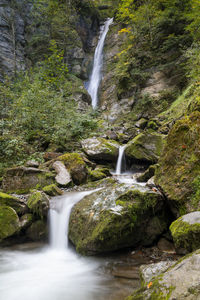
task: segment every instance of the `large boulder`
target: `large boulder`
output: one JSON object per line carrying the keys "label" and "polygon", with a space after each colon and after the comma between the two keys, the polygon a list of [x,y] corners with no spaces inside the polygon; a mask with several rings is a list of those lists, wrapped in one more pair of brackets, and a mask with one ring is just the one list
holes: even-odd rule
{"label": "large boulder", "polygon": [[47,186],[43,188],[43,190],[47,195],[51,196],[55,196],[62,195],[64,192],[58,187],[54,184]]}
{"label": "large boulder", "polygon": [[9,237],[13,235],[18,232],[20,228],[20,224],[18,216],[14,209],[8,206],[0,206],[0,241]]}
{"label": "large boulder", "polygon": [[180,217],[180,216],[200,209],[199,192],[200,194],[200,178],[199,174],[200,166],[200,145],[199,141],[200,131],[200,112],[195,112],[189,116],[177,121],[170,131],[166,141],[166,144],[162,155],[159,161],[160,166],[156,171],[155,183],[160,186],[167,197],[172,210],[176,217]]}
{"label": "large boulder", "polygon": [[85,183],[87,180],[88,172],[85,161],[81,155],[77,153],[67,153],[59,157],[59,160],[64,163],[65,166],[68,171],[69,172],[74,183],[78,185],[81,184]]}
{"label": "large boulder", "polygon": [[163,199],[161,195],[147,188],[136,185],[131,187],[124,184],[111,184],[101,189],[86,197],[77,204],[76,204],[71,213],[69,229],[69,238],[76,247],[77,251],[86,254],[91,254],[107,252],[131,246],[144,245],[151,245],[162,232],[167,229],[168,223],[164,214],[163,205]]}
{"label": "large boulder", "polygon": [[31,225],[26,231],[26,237],[32,241],[47,241],[48,237],[48,232],[47,223],[42,220],[38,220],[31,224]]}
{"label": "large boulder", "polygon": [[0,206],[9,206],[13,208],[18,214],[18,215],[22,215],[23,214],[27,211],[27,207],[23,200],[20,199],[14,196],[10,195],[9,195],[5,193],[0,192]]}
{"label": "large boulder", "polygon": [[5,192],[13,193],[22,194],[28,193],[31,189],[42,187],[50,184],[53,183],[54,179],[54,175],[52,173],[36,168],[30,168],[22,166],[23,167],[18,167],[7,169],[6,173],[3,178],[2,187]]}
{"label": "large boulder", "polygon": [[132,161],[140,162],[155,163],[158,161],[159,157],[161,154],[163,149],[164,141],[165,136],[161,134],[145,132],[138,135],[132,140],[128,143],[126,148],[125,151],[126,156]]}
{"label": "large boulder", "polygon": [[177,249],[181,249],[178,251],[182,251],[191,252],[200,248],[200,211],[196,212],[193,212],[185,215],[181,217],[172,223],[170,227],[171,232],[175,245]]}
{"label": "large boulder", "polygon": [[95,161],[100,162],[104,161],[113,162],[117,160],[118,155],[118,151],[119,145],[116,141],[112,140],[107,140],[103,138],[99,138],[93,137],[94,138],[89,138],[81,141],[81,143],[83,150],[87,155],[89,158]]}
{"label": "large boulder", "polygon": [[42,219],[45,217],[46,218],[48,213],[49,207],[49,199],[47,195],[43,192],[39,191],[34,191],[29,197],[27,203],[27,205],[31,212],[38,217]]}
{"label": "large boulder", "polygon": [[199,266],[200,264],[200,250],[197,250],[196,252],[181,259],[175,264],[162,274],[158,276],[153,280],[147,283],[143,284],[142,288],[133,293],[133,295],[125,299],[128,300],[146,300],[155,299],[159,300],[166,299],[170,300],[179,299],[184,299],[195,300],[200,299],[200,283],[199,279],[200,275],[200,270]]}

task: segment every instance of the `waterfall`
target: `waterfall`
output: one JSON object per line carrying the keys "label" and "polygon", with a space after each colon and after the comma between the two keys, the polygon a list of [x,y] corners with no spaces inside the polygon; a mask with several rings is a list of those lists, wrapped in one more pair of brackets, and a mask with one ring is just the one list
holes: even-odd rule
{"label": "waterfall", "polygon": [[65,250],[68,246],[68,232],[69,220],[72,207],[78,202],[85,196],[90,194],[95,191],[88,191],[86,192],[74,192],[66,194],[62,199],[60,199],[54,198],[51,203],[50,216],[50,246],[55,249]]}
{"label": "waterfall", "polygon": [[113,22],[113,18],[110,19],[109,19],[105,22],[104,26],[102,26],[101,30],[98,44],[96,48],[94,57],[93,68],[88,87],[88,92],[90,95],[92,99],[92,107],[95,108],[97,107],[98,103],[98,89],[100,84],[101,78],[101,72],[103,61],[103,50],[105,39],[109,29],[109,27],[112,23]]}
{"label": "waterfall", "polygon": [[123,162],[125,162],[125,158],[124,153],[126,146],[127,145],[124,145],[122,146],[119,147],[119,152],[116,168],[116,175],[120,175],[122,174]]}

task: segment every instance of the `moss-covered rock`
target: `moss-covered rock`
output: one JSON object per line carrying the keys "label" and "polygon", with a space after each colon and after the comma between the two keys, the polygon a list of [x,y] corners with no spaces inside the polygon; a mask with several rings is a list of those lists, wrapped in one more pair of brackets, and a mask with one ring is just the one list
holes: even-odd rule
{"label": "moss-covered rock", "polygon": [[103,138],[97,138],[93,137],[95,138],[91,138],[81,141],[81,143],[83,150],[88,156],[90,158],[98,162],[106,161],[111,162],[116,161],[118,156],[118,149],[119,145],[116,141],[112,140],[107,140]]}
{"label": "moss-covered rock", "polygon": [[11,195],[9,195],[5,193],[0,192],[0,206],[9,206],[13,208],[18,214],[19,215],[21,215],[27,211],[27,207],[25,203],[20,199]]}
{"label": "moss-covered rock", "polygon": [[181,259],[166,271],[149,282],[143,283],[143,286],[125,300],[162,300],[185,299],[196,300],[200,298],[200,288],[199,279],[200,273],[199,269],[200,259],[200,250],[197,251]]}
{"label": "moss-covered rock", "polygon": [[32,214],[28,213],[24,215],[20,218],[20,229],[22,230],[26,230],[32,223],[34,219],[34,216]]}
{"label": "moss-covered rock", "polygon": [[62,195],[63,193],[63,191],[58,187],[54,184],[46,186],[42,189],[43,191],[43,193],[44,191],[47,195],[52,196]]}
{"label": "moss-covered rock", "polygon": [[0,206],[0,241],[11,236],[15,234],[19,231],[20,227],[20,224],[18,216],[14,209],[8,206]]}
{"label": "moss-covered rock", "polygon": [[162,152],[164,144],[164,140],[165,136],[157,133],[154,133],[144,132],[135,137],[134,139],[129,142],[125,150],[125,152],[126,156],[130,158],[133,161],[135,161],[153,163],[157,162]]}
{"label": "moss-covered rock", "polygon": [[87,179],[88,173],[87,169],[86,164],[83,158],[80,154],[76,153],[65,153],[65,154],[59,157],[59,160],[64,163],[65,166],[69,172],[71,176],[74,183],[78,185],[81,184],[85,183]]}
{"label": "moss-covered rock", "polygon": [[147,182],[148,180],[154,176],[155,172],[156,169],[158,165],[151,165],[146,171],[137,177],[137,181],[140,182]]}
{"label": "moss-covered rock", "polygon": [[29,168],[25,167],[21,166],[23,167],[18,167],[7,169],[7,170],[3,178],[2,187],[5,192],[12,193],[23,194],[28,193],[31,189],[38,188],[51,184],[54,182],[54,174],[51,173],[44,170],[41,170],[37,168]]}
{"label": "moss-covered rock", "polygon": [[107,175],[108,174],[104,173],[104,170],[100,168],[96,168],[98,169],[92,170],[89,172],[89,180],[92,181],[96,181],[101,180],[107,177]]}
{"label": "moss-covered rock", "polygon": [[76,247],[77,251],[86,254],[91,254],[107,252],[131,246],[144,245],[150,245],[167,227],[168,222],[164,214],[163,205],[163,200],[161,195],[152,191],[147,188],[143,188],[138,185],[129,187],[124,184],[111,183],[110,185],[86,197],[77,204],[76,204],[71,213],[69,229],[69,238]]}
{"label": "moss-covered rock", "polygon": [[199,141],[200,131],[200,112],[196,112],[176,122],[169,133],[163,153],[159,161],[159,167],[156,172],[155,183],[160,186],[170,202],[172,208],[177,217],[196,210],[200,209],[199,195],[200,191],[200,182],[199,178],[200,166],[200,145]]}
{"label": "moss-covered rock", "polygon": [[178,251],[182,251],[191,252],[200,248],[200,212],[193,212],[188,214],[181,217],[172,223],[170,227],[171,232],[175,245],[177,249],[182,249]]}
{"label": "moss-covered rock", "polygon": [[38,220],[33,223],[32,224],[26,231],[26,233],[25,233],[27,238],[33,241],[47,241],[48,236],[48,232],[47,223],[42,220]]}
{"label": "moss-covered rock", "polygon": [[47,195],[43,192],[39,191],[35,191],[30,195],[28,199],[27,204],[28,207],[33,214],[40,218],[46,218],[48,213],[49,207],[49,199]]}

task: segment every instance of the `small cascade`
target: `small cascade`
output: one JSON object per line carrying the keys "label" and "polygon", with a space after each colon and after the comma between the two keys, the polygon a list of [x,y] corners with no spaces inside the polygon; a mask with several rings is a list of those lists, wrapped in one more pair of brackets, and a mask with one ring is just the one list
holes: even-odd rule
{"label": "small cascade", "polygon": [[124,146],[120,146],[119,149],[119,153],[117,162],[115,174],[117,175],[121,175],[122,173],[123,167],[125,170],[125,156],[124,152],[126,147],[126,145],[122,145]]}
{"label": "small cascade", "polygon": [[50,244],[51,248],[62,250],[66,249],[68,246],[68,232],[69,220],[72,207],[84,197],[90,194],[94,191],[88,191],[86,192],[79,192],[69,193],[65,195],[62,200],[57,200],[57,198],[54,198],[54,202],[53,200],[51,204],[50,215]]}
{"label": "small cascade", "polygon": [[98,103],[98,90],[101,80],[101,72],[103,61],[103,50],[105,39],[109,29],[109,27],[112,23],[113,22],[113,18],[109,19],[108,19],[102,27],[101,30],[98,44],[95,51],[94,59],[93,68],[88,87],[88,92],[90,95],[92,99],[92,107],[95,109],[97,107]]}

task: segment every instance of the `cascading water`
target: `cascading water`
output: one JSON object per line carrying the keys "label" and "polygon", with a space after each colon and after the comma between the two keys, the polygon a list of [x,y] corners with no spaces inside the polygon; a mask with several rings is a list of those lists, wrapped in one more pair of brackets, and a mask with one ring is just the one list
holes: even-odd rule
{"label": "cascading water", "polygon": [[125,158],[124,151],[126,147],[126,145],[122,145],[124,146],[120,146],[119,149],[119,153],[117,162],[115,174],[117,175],[121,175],[122,173],[123,163],[125,163]]}
{"label": "cascading water", "polygon": [[63,196],[57,197],[53,199],[50,212],[50,247],[29,251],[0,251],[0,299],[7,300],[19,300],[23,299],[30,300],[84,300],[105,299],[103,295],[105,291],[102,286],[102,279],[98,273],[99,262],[78,256],[74,251],[67,246],[67,236],[70,213],[72,206],[85,196],[92,193],[93,191],[88,192],[79,192],[69,193]]}
{"label": "cascading water", "polygon": [[101,78],[101,72],[103,61],[103,50],[105,39],[109,29],[109,27],[112,23],[113,22],[113,18],[111,18],[106,21],[104,25],[101,29],[101,31],[98,44],[96,48],[94,57],[93,68],[88,87],[88,92],[90,95],[92,99],[92,107],[95,108],[97,107],[98,103],[98,89],[100,84]]}

